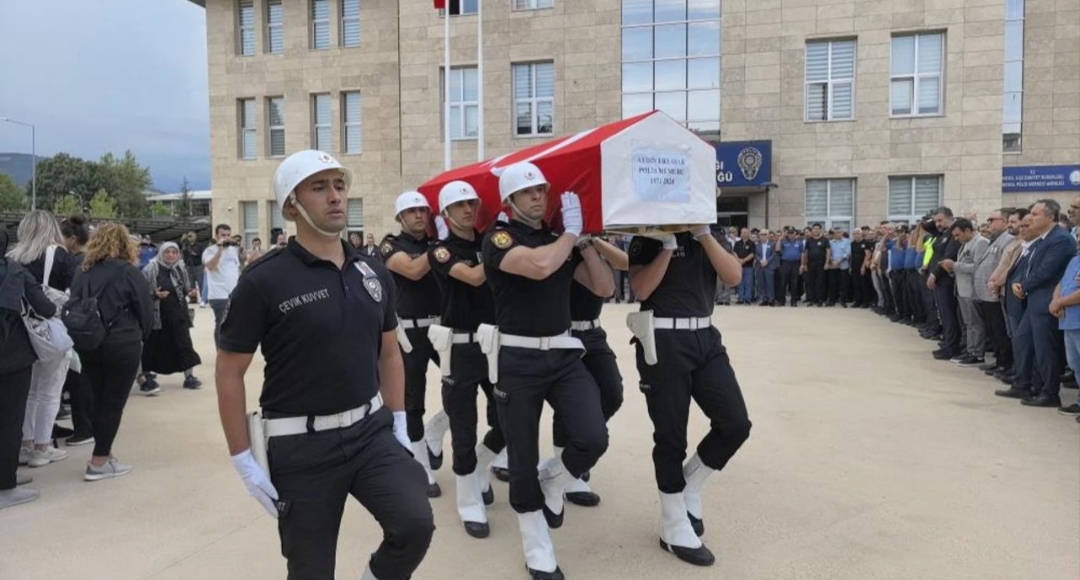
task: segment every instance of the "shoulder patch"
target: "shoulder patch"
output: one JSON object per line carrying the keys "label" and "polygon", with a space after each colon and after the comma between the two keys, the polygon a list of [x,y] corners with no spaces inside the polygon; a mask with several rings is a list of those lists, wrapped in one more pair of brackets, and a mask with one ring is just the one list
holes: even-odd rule
{"label": "shoulder patch", "polygon": [[384,241],[380,248],[382,255],[388,255],[393,251],[393,247],[389,241]]}
{"label": "shoulder patch", "polygon": [[499,249],[505,249],[510,247],[514,241],[510,233],[504,230],[499,230],[493,234],[491,239],[494,246]]}
{"label": "shoulder patch", "polygon": [[441,263],[445,263],[451,258],[450,253],[445,247],[439,246],[434,249],[433,254],[436,260]]}
{"label": "shoulder patch", "polygon": [[640,254],[643,244],[641,238],[635,237],[632,241],[629,248],[629,254],[634,255]]}

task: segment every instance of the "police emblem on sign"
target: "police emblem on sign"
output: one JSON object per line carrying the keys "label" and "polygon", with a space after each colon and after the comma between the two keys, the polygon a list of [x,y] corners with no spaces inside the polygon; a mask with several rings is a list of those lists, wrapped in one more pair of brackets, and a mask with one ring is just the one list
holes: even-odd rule
{"label": "police emblem on sign", "polygon": [[388,242],[384,242],[381,246],[381,252],[384,256],[387,255],[393,250],[392,245]]}
{"label": "police emblem on sign", "polygon": [[433,254],[437,261],[441,263],[447,262],[450,258],[450,254],[448,250],[444,247],[438,247],[434,250]]}
{"label": "police emblem on sign", "polygon": [[762,165],[762,154],[760,150],[754,147],[747,147],[740,151],[737,158],[737,163],[744,178],[748,180],[753,180],[757,175]]}
{"label": "police emblem on sign", "polygon": [[492,242],[498,249],[505,249],[511,246],[513,242],[511,235],[507,232],[501,230],[496,232],[492,236]]}

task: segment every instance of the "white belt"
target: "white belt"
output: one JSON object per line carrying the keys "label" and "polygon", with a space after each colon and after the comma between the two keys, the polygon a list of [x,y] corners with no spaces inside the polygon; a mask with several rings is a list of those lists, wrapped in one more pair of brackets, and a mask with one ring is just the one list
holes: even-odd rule
{"label": "white belt", "polygon": [[467,344],[479,342],[478,341],[475,333],[454,333],[452,336],[452,344]]}
{"label": "white belt", "polygon": [[418,319],[400,319],[400,323],[405,329],[426,328],[440,323],[441,319],[437,316],[433,317]]}
{"label": "white belt", "polygon": [[594,320],[574,321],[571,322],[571,329],[574,331],[586,331],[599,328],[601,327],[599,318]]}
{"label": "white belt", "polygon": [[505,347],[513,347],[543,350],[560,349],[584,349],[581,341],[571,336],[567,332],[556,336],[540,337],[532,337],[504,334],[500,333],[500,346]]}
{"label": "white belt", "polygon": [[[316,416],[312,418],[312,430],[316,432],[350,427],[381,408],[383,404],[381,393],[372,398],[369,403],[357,408],[330,416]],[[308,432],[308,416],[269,419],[265,419],[265,432],[267,437],[275,437],[302,434]]]}
{"label": "white belt", "polygon": [[654,329],[660,329],[695,330],[712,327],[711,317],[697,317],[695,318],[654,318]]}

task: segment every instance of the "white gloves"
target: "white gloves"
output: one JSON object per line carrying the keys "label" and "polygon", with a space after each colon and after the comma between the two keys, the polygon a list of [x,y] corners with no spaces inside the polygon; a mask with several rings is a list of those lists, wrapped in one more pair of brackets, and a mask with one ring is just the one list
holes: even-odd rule
{"label": "white gloves", "polygon": [[668,233],[661,236],[657,238],[663,243],[663,250],[673,250],[677,249],[678,245],[676,235]]}
{"label": "white gloves", "polygon": [[692,226],[691,232],[693,236],[696,240],[703,236],[707,235],[711,235],[711,231],[708,225],[702,225],[698,226]]}
{"label": "white gloves", "polygon": [[271,482],[269,476],[255,460],[249,449],[230,458],[233,466],[242,479],[249,495],[257,500],[272,517],[279,518],[279,511],[275,501],[279,498],[277,491]]}
{"label": "white gloves", "polygon": [[412,447],[409,439],[407,427],[407,417],[405,411],[397,411],[393,413],[393,433],[395,437],[401,445],[411,452]]}
{"label": "white gloves", "polygon": [[582,249],[586,246],[591,245],[592,241],[592,236],[587,234],[578,237],[576,242],[576,246],[580,249]]}
{"label": "white gloves", "polygon": [[504,211],[500,211],[496,218],[496,221],[507,223],[511,222],[508,216]]}
{"label": "white gloves", "polygon": [[561,199],[561,210],[564,228],[564,232],[576,236],[580,236],[583,226],[583,220],[582,211],[579,198],[575,192],[567,192],[562,194]]}
{"label": "white gloves", "polygon": [[438,240],[446,240],[449,235],[449,230],[445,220],[441,215],[434,217],[434,223],[437,234]]}

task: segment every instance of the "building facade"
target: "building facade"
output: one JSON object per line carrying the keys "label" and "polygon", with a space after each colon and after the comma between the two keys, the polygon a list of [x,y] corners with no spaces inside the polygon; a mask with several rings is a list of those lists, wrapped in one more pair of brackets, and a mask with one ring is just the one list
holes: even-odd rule
{"label": "building facade", "polygon": [[1080,193],[1080,1],[1074,0],[543,0],[490,0],[483,5],[483,74],[478,69],[477,0],[451,0],[450,91],[444,86],[443,15],[427,0],[199,0],[207,12],[214,220],[263,238],[283,224],[274,206],[270,175],[285,153],[315,147],[334,154],[355,172],[348,229],[381,235],[397,229],[391,214],[394,197],[444,170],[444,96],[448,96],[453,166],[477,161],[482,86],[484,157],[491,157],[658,107],[712,143],[759,142],[769,148],[760,178],[729,188],[720,178],[719,221],[767,228],[816,222],[844,228],[882,220],[908,221],[943,203],[960,213],[983,215],[994,208]]}

